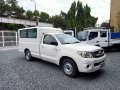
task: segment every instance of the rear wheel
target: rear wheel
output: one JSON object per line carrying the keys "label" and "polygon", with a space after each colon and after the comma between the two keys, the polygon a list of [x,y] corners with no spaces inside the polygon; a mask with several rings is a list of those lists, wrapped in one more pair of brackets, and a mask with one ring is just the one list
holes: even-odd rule
{"label": "rear wheel", "polygon": [[71,77],[75,77],[77,75],[78,71],[78,69],[76,63],[72,60],[68,58],[69,59],[64,59],[62,63],[62,67],[63,71],[67,76]]}
{"label": "rear wheel", "polygon": [[27,61],[32,61],[32,56],[30,51],[28,50],[26,50],[25,53],[25,57]]}

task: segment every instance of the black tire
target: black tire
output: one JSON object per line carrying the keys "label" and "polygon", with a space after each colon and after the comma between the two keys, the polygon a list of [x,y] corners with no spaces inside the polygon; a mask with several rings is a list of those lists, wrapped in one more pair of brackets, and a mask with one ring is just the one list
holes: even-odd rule
{"label": "black tire", "polygon": [[25,57],[27,61],[32,61],[32,56],[30,51],[28,50],[26,50],[25,53]]}
{"label": "black tire", "polygon": [[68,76],[71,77],[75,77],[77,75],[78,71],[78,69],[76,63],[72,60],[68,58],[66,59],[64,59],[61,65],[62,67],[63,72]]}

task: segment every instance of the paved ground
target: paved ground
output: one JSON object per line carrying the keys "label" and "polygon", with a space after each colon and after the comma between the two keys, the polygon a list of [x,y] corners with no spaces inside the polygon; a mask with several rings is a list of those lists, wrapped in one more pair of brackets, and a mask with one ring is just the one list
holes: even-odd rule
{"label": "paved ground", "polygon": [[113,50],[111,51],[107,51],[107,56],[108,60],[106,61],[106,65],[103,69],[103,70],[93,73],[89,74],[82,74],[81,72],[77,78],[70,78],[64,75],[60,68],[57,66],[53,64],[49,63],[36,59],[32,62],[29,62],[25,60],[24,55],[16,50],[8,50],[6,51],[0,51],[0,90],[120,90],[120,51]]}
{"label": "paved ground", "polygon": [[18,46],[6,46],[4,47],[0,47],[0,51],[7,50],[11,50],[18,49]]}

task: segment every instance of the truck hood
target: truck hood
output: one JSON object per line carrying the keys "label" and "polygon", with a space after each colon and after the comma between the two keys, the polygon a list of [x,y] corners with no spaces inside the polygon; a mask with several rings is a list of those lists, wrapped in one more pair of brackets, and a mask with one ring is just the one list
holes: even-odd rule
{"label": "truck hood", "polygon": [[66,44],[67,48],[69,48],[73,49],[77,51],[85,51],[89,52],[96,51],[101,49],[103,49],[97,46],[87,44],[81,43],[76,43],[74,44]]}

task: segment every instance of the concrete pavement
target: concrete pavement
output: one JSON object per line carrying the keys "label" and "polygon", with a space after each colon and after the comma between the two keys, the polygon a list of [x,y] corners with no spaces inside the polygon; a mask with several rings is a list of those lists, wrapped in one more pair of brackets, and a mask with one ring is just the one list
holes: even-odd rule
{"label": "concrete pavement", "polygon": [[9,50],[13,50],[18,49],[18,46],[6,46],[4,47],[0,47],[0,51]]}

